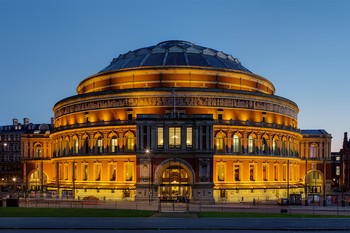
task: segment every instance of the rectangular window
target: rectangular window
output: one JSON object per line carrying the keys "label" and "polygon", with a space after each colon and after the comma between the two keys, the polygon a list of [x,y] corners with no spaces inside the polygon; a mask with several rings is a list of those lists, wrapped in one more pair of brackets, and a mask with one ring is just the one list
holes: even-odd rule
{"label": "rectangular window", "polygon": [[222,163],[218,163],[217,166],[217,173],[218,181],[225,181],[225,165]]}
{"label": "rectangular window", "polygon": [[192,127],[187,127],[186,130],[186,147],[188,148],[192,148],[193,144],[192,143],[193,139],[192,138]]}
{"label": "rectangular window", "polygon": [[282,177],[285,182],[287,179],[287,165],[284,164],[283,166]]}
{"label": "rectangular window", "polygon": [[158,148],[163,148],[164,146],[164,132],[163,127],[158,127],[157,130],[157,144]]}
{"label": "rectangular window", "polygon": [[77,179],[76,172],[77,166],[76,162],[73,162],[72,171],[73,176],[72,174],[72,176],[75,181]]}
{"label": "rectangular window", "polygon": [[68,164],[64,164],[64,179],[67,180],[68,180]]}
{"label": "rectangular window", "polygon": [[241,180],[240,177],[240,165],[235,165],[234,170],[234,180],[236,181],[240,181]]}
{"label": "rectangular window", "polygon": [[101,164],[95,164],[95,181],[100,181],[101,179]]}
{"label": "rectangular window", "polygon": [[263,181],[267,181],[268,179],[267,175],[268,177],[268,170],[267,172],[268,167],[267,169],[267,164],[263,164],[262,167],[262,171],[263,175],[262,173]]}
{"label": "rectangular window", "polygon": [[83,174],[83,179],[84,181],[88,180],[88,164],[83,164],[83,172],[82,170]]}
{"label": "rectangular window", "polygon": [[129,162],[125,163],[125,180],[127,181],[131,181],[133,180],[134,164],[132,162]]}
{"label": "rectangular window", "polygon": [[256,180],[255,177],[255,165],[251,164],[250,164],[249,168],[250,176],[250,181],[255,181]]}
{"label": "rectangular window", "polygon": [[117,167],[116,164],[112,163],[110,164],[109,165],[109,173],[110,181],[116,181],[116,177],[117,171],[116,172]]}
{"label": "rectangular window", "polygon": [[180,148],[181,146],[181,127],[169,127],[169,148]]}
{"label": "rectangular window", "polygon": [[278,181],[278,165],[274,165],[274,180],[277,181]]}
{"label": "rectangular window", "polygon": [[340,166],[336,166],[336,175],[339,176],[340,176]]}

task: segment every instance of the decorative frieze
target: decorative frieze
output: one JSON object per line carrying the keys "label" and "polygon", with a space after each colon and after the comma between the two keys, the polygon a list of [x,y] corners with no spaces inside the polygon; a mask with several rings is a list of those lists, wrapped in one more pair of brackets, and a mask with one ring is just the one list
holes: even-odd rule
{"label": "decorative frieze", "polygon": [[[199,106],[226,108],[240,108],[256,110],[260,110],[268,112],[273,112],[289,116],[297,119],[297,113],[296,109],[291,108],[277,102],[267,102],[259,100],[250,99],[244,99],[232,97],[176,97],[176,106],[180,107]],[[60,107],[55,112],[55,118],[65,115],[77,112],[109,108],[126,108],[137,107],[160,106],[174,106],[174,98],[170,96],[166,97],[151,97],[129,98],[123,97],[105,100],[90,100],[86,102]]]}

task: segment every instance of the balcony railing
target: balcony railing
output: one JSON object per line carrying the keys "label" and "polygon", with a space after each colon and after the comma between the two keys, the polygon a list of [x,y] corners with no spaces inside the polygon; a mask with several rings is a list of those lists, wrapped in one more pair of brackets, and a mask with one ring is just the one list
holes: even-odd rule
{"label": "balcony railing", "polygon": [[242,126],[248,126],[257,127],[268,128],[284,130],[292,131],[294,132],[301,133],[301,130],[298,128],[293,127],[280,124],[273,123],[259,122],[255,122],[247,120],[248,121],[230,120],[217,120],[213,123],[216,125],[223,125]]}

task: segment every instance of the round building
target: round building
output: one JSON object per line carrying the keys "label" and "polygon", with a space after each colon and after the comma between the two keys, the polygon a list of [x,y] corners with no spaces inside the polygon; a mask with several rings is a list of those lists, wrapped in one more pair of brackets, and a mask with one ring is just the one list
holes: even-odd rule
{"label": "round building", "polygon": [[62,195],[83,198],[89,196],[114,200],[124,199],[146,201],[160,200],[197,201],[209,203],[225,200],[234,202],[260,200],[274,200],[294,194],[304,193],[305,163],[299,156],[302,135],[298,127],[298,106],[290,100],[275,95],[275,86],[267,79],[253,73],[242,65],[237,59],[225,53],[185,41],[174,40],[162,42],[156,45],[139,49],[120,55],[101,71],[81,81],[77,88],[77,95],[59,101],[54,107],[54,128],[51,132],[52,156],[49,161],[43,163],[43,171],[48,190],[52,190]]}

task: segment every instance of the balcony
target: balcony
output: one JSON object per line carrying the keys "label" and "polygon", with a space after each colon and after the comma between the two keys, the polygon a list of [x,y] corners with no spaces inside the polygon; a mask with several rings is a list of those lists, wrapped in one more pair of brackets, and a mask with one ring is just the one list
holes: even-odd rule
{"label": "balcony", "polygon": [[256,127],[267,128],[283,130],[292,131],[292,132],[301,133],[301,131],[299,128],[295,128],[291,126],[288,126],[274,123],[258,122],[254,122],[247,120],[248,121],[230,120],[215,120],[214,123],[214,125],[220,125],[239,126],[245,126]]}

